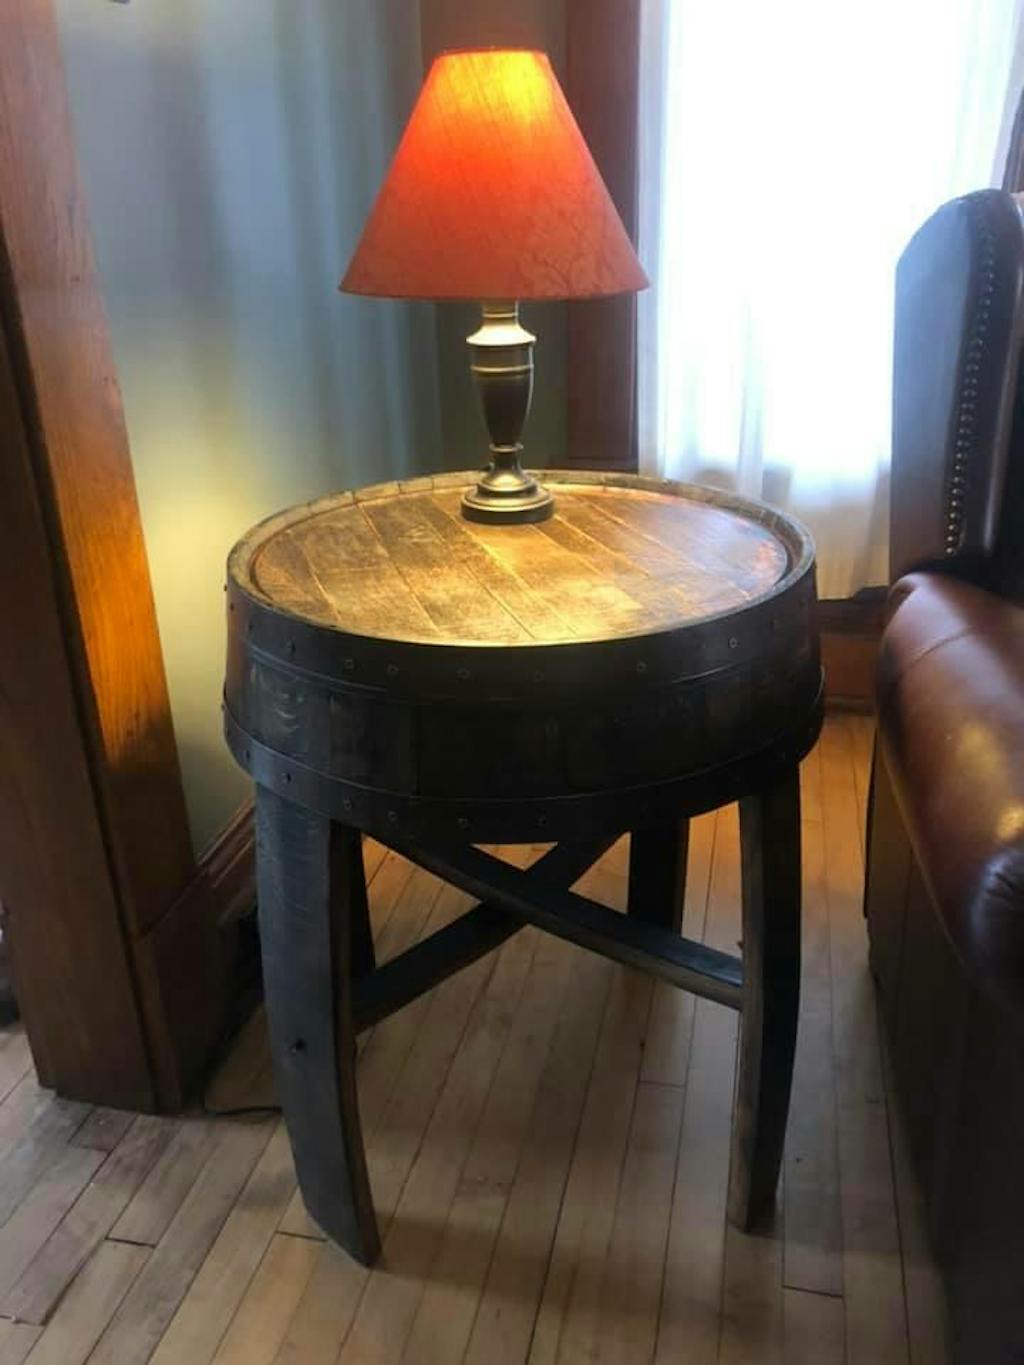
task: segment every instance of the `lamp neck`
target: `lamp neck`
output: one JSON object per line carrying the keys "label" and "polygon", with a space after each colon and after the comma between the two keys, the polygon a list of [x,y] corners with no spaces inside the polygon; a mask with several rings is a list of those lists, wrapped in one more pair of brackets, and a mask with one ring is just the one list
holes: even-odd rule
{"label": "lamp neck", "polygon": [[519,346],[532,346],[537,338],[520,325],[518,301],[494,301],[486,300],[481,303],[482,321],[480,328],[466,339],[471,347],[482,347],[489,348]]}
{"label": "lamp neck", "polygon": [[517,301],[483,301],[480,329],[467,338],[471,355],[471,367],[489,436],[491,462],[476,486],[463,499],[463,515],[472,520],[498,522],[526,522],[542,520],[551,514],[552,498],[520,467],[521,435],[530,407],[534,372],[533,349],[536,338],[519,323]]}
{"label": "lamp neck", "polygon": [[480,398],[492,453],[496,456],[521,450],[520,438],[531,404],[534,371],[533,352],[535,337],[520,325],[518,313],[518,302],[486,301],[482,305],[482,322],[480,328],[467,339],[471,352],[471,368]]}

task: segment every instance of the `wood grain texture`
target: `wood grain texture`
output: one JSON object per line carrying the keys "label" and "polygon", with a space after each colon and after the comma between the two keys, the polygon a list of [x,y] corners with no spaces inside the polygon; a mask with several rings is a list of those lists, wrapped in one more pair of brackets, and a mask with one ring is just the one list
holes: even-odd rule
{"label": "wood grain texture", "polygon": [[770,528],[729,508],[637,488],[559,483],[554,521],[537,526],[493,527],[461,519],[459,489],[398,492],[395,496],[361,500],[342,495],[260,539],[250,567],[252,586],[261,596],[319,625],[406,641],[454,644],[588,640],[677,626],[738,606],[773,589],[789,567],[787,548]]}
{"label": "wood grain texture", "polygon": [[798,1019],[800,987],[801,882],[799,778],[796,767],[766,791],[745,797],[740,803],[742,858],[743,953],[744,979],[730,1193],[730,1215],[738,1226],[748,1231],[761,1217],[773,1211],[786,1130]]}
{"label": "wood grain texture", "polygon": [[98,1248],[61,1303],[57,1311],[42,1333],[30,1354],[31,1365],[84,1365],[99,1337],[150,1255],[150,1248],[108,1241]]}
{"label": "wood grain texture", "polygon": [[16,1283],[2,1301],[3,1310],[24,1321],[45,1323],[69,1284],[109,1232],[168,1143],[171,1133],[168,1121],[140,1115],[35,1256],[26,1265]]}
{"label": "wood grain texture", "polygon": [[[0,13],[0,313],[3,335],[0,418],[14,457],[0,497],[16,527],[0,565],[4,601],[24,597],[23,607],[5,623],[12,632],[0,688],[7,701],[0,713],[0,823],[4,871],[0,894],[13,911],[12,945],[24,1015],[43,1078],[67,1094],[128,1107],[177,1107],[200,1070],[217,1027],[221,991],[213,937],[188,893],[195,869],[125,423],[77,163],[53,0],[12,0]],[[26,782],[11,756],[30,755],[40,774]],[[6,816],[9,803],[22,807],[17,821]],[[54,800],[46,784],[64,787]]]}
{"label": "wood grain texture", "polygon": [[[43,506],[36,484],[5,329],[0,328],[0,422],[5,434],[5,453],[0,465],[0,583],[7,585],[0,625],[0,893],[7,911],[6,935],[19,985],[20,1006],[42,1080],[67,1092],[139,1107],[153,1104],[154,1090],[134,994],[132,966],[124,939],[91,780],[88,749],[79,724],[76,689],[67,653]],[[68,1019],[89,1020],[89,1028],[68,1028]]]}
{"label": "wood grain texture", "polygon": [[225,735],[235,757],[262,787],[368,833],[430,841],[520,842],[573,839],[700,813],[764,783],[773,764],[804,753],[817,732],[821,683],[814,612],[813,548],[798,524],[760,505],[716,490],[634,476],[547,471],[559,511],[545,524],[505,527],[466,523],[459,518],[459,492],[468,475],[445,475],[340,494],[275,515],[241,540],[229,558]]}
{"label": "wood grain texture", "polygon": [[[808,918],[804,960],[813,993],[801,1015],[798,1049],[812,1047],[794,1090],[784,1218],[750,1236],[727,1225],[726,1206],[738,1015],[715,1004],[671,993],[694,1008],[674,1014],[649,1008],[650,984],[623,968],[529,928],[368,1033],[357,1071],[372,1180],[389,1254],[370,1272],[308,1229],[300,1234],[283,1208],[291,1177],[282,1143],[267,1147],[272,1125],[222,1120],[162,1120],[174,1136],[129,1205],[154,1248],[116,1241],[117,1223],[77,1268],[45,1326],[0,1320],[0,1364],[20,1365],[37,1343],[41,1365],[151,1360],[176,1317],[164,1359],[274,1361],[276,1365],[336,1365],[338,1358],[415,1365],[656,1361],[657,1365],[902,1360],[937,1365],[946,1359],[939,1285],[912,1208],[914,1181],[888,1092],[865,1090],[872,1068],[855,1068],[854,1001],[872,1005],[859,898],[859,811],[866,749],[849,718],[828,718],[826,763],[806,772],[804,824]],[[739,822],[733,805],[693,821],[684,926],[719,951],[734,951],[741,931]],[[382,857],[370,888],[370,921],[397,951],[452,920],[469,901],[391,853]],[[0,1102],[0,1161],[17,1150],[31,1127],[42,1148],[32,1187],[45,1185],[60,1152],[77,1151],[83,1115],[38,1089],[29,1075]],[[623,840],[581,879],[576,891],[620,912],[626,904],[628,844]],[[258,1028],[240,1040],[234,1099],[264,1098],[265,1039]],[[828,1167],[838,1112],[842,1131],[837,1174]],[[516,849],[515,865],[529,865],[539,851]],[[823,1021],[835,996],[837,1037]],[[830,1217],[811,1217],[813,1199],[830,1206]],[[203,1152],[193,1139],[202,1129],[213,1139]],[[55,1106],[59,1122],[39,1122]]]}
{"label": "wood grain texture", "polygon": [[355,1039],[350,968],[352,907],[348,898],[352,889],[351,860],[359,846],[352,832],[259,787],[256,802],[260,857],[258,865],[259,913],[267,1012],[274,1045],[274,1066],[304,1200],[326,1232],[363,1262],[375,1260],[380,1245],[368,1179],[355,1083]]}
{"label": "wood grain texture", "polygon": [[193,863],[156,619],[122,407],[78,169],[54,8],[47,0],[11,0],[0,19],[0,205],[9,292],[4,304],[33,439],[33,455],[52,495],[73,663],[78,673],[124,906],[138,928],[148,928],[189,881]]}

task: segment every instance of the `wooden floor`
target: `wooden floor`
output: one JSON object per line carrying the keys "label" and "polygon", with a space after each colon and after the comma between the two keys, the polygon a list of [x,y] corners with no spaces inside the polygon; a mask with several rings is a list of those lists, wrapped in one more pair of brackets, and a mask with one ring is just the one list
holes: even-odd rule
{"label": "wooden floor", "polygon": [[[278,1119],[140,1118],[55,1099],[36,1085],[23,1035],[8,1033],[0,1052],[0,1365],[142,1365],[245,1365],[398,1362],[426,1365],[582,1362],[775,1362],[930,1365],[944,1360],[941,1301],[925,1248],[901,1133],[888,1098],[860,906],[870,726],[864,718],[833,716],[804,770],[805,965],[799,1042],[784,1180],[773,1230],[749,1237],[725,1225],[725,1201],[737,1017],[529,929],[362,1039],[360,1098],[385,1255],[372,1275],[319,1238],[297,1199],[287,1141]],[[685,932],[732,950],[738,935],[737,821],[734,808],[697,820],[691,844]],[[386,957],[461,911],[463,896],[377,847],[369,851],[378,953]],[[247,1028],[214,1089],[219,1104],[272,1099],[261,1018]],[[626,849],[620,844],[581,883],[591,896],[622,906]]]}

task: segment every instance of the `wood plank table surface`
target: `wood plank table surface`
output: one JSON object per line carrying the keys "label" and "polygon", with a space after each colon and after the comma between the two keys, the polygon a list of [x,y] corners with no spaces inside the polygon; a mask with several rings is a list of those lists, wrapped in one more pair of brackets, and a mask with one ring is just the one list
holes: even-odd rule
{"label": "wood plank table surface", "polygon": [[769,526],[710,502],[671,497],[639,487],[567,484],[559,488],[555,517],[535,525],[485,525],[460,517],[460,487],[421,488],[414,483],[398,486],[393,496],[331,498],[263,540],[250,568],[253,585],[267,600],[326,627],[395,640],[449,644],[595,641],[674,627],[736,608],[774,588],[789,568],[786,543]]}
{"label": "wood plank table surface", "polygon": [[[821,724],[821,675],[814,615],[814,549],[800,525],[772,509],[719,491],[631,476],[546,472],[557,506],[549,522],[495,527],[462,520],[458,505],[470,474],[447,475],[344,493],[273,516],[240,541],[229,561],[225,730],[232,751],[256,782],[261,939],[275,1070],[305,1203],[322,1228],[360,1259],[373,1260],[379,1244],[354,1088],[355,1035],[508,939],[527,923],[741,1011],[741,1048],[730,1179],[730,1211],[735,1223],[750,1227],[773,1203],[788,1107],[799,990],[800,843],[798,763],[814,742]],[[476,907],[378,969],[369,925],[359,832],[369,833],[477,899]],[[741,810],[744,924],[742,959],[680,935],[689,817],[738,799]],[[624,831],[632,832],[627,915],[618,914],[568,889]],[[527,870],[496,859],[486,846],[544,841],[556,846]]]}

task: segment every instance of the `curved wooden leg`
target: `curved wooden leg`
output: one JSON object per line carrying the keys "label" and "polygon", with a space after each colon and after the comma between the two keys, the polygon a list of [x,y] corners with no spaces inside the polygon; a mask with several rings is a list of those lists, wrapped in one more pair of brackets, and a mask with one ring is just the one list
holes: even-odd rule
{"label": "curved wooden leg", "polygon": [[689,835],[689,820],[683,819],[661,823],[631,832],[627,908],[630,915],[665,929],[681,932],[685,889]]}
{"label": "curved wooden leg", "polygon": [[732,1143],[729,1201],[730,1221],[745,1230],[772,1210],[784,1146],[798,1018],[800,976],[801,847],[799,774],[796,765],[771,787],[740,802],[742,874],[744,991],[740,1025],[740,1053]]}
{"label": "curved wooden leg", "polygon": [[348,907],[349,933],[349,963],[352,976],[361,976],[373,972],[376,966],[375,952],[370,919],[363,853],[362,837],[358,831],[335,825],[331,845],[331,893],[333,898],[339,901],[339,910]]}
{"label": "curved wooden leg", "polygon": [[309,1212],[330,1237],[366,1265],[378,1256],[380,1244],[368,1179],[357,1102],[350,979],[352,941],[351,920],[354,880],[362,865],[359,833],[256,787],[258,901],[266,1005],[275,1075],[293,1152],[299,1185]]}

